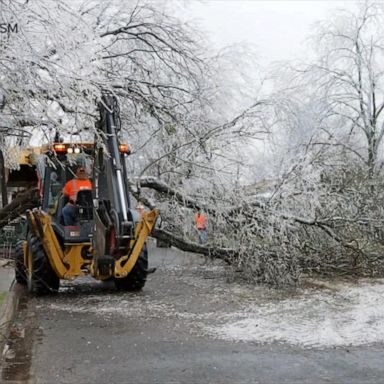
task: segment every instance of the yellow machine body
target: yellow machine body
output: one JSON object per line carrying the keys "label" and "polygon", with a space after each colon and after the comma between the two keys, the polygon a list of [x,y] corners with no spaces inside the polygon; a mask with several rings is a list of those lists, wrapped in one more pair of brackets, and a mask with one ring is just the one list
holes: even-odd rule
{"label": "yellow machine body", "polygon": [[[100,275],[94,267],[95,251],[92,247],[91,242],[73,243],[64,243],[64,247],[61,246],[53,229],[50,215],[36,208],[31,211],[27,211],[27,218],[31,228],[33,229],[34,235],[40,239],[51,266],[57,276],[61,279],[71,279],[85,275],[90,275],[97,279],[102,280],[113,278],[122,278],[127,276],[131,271],[135,265],[143,248],[145,242],[156,222],[158,214],[158,210],[154,209],[141,215],[141,219],[136,225],[133,238],[130,245],[130,252],[116,260],[114,267],[107,275]],[[25,264],[28,270],[32,272],[32,255],[28,249],[27,242],[25,242],[24,251]]]}

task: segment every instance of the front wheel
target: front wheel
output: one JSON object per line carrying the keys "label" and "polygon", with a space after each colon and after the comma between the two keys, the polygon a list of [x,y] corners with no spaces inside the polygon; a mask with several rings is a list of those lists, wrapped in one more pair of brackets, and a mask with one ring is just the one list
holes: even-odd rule
{"label": "front wheel", "polygon": [[114,278],[116,288],[119,290],[128,291],[137,291],[141,290],[144,286],[146,282],[148,271],[148,253],[146,244],[145,243],[135,265],[131,271],[126,277],[122,278]]}
{"label": "front wheel", "polygon": [[50,293],[57,292],[59,288],[60,280],[52,268],[42,245],[40,241],[37,237],[29,235],[28,238],[28,246],[30,255],[28,257],[32,259],[28,261],[27,276],[27,283],[29,292],[39,295],[42,295]]}

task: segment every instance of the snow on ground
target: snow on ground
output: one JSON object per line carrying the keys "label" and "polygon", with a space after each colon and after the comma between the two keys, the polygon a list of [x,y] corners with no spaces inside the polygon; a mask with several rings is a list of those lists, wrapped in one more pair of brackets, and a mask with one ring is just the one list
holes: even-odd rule
{"label": "snow on ground", "polygon": [[384,280],[362,280],[358,282],[344,282],[324,284],[322,287],[297,289],[290,292],[227,282],[224,274],[220,275],[218,267],[202,267],[183,270],[179,268],[170,268],[167,272],[168,282],[164,282],[162,286],[148,284],[141,294],[120,294],[110,290],[102,294],[94,293],[91,288],[87,294],[77,293],[75,301],[70,290],[76,291],[76,286],[67,285],[61,289],[62,295],[59,301],[55,300],[39,303],[54,310],[61,310],[76,313],[92,313],[110,320],[117,316],[150,320],[155,319],[191,329],[196,336],[210,337],[237,342],[273,343],[280,342],[307,348],[325,348],[343,346],[354,346],[384,342]]}
{"label": "snow on ground", "polygon": [[379,342],[384,342],[384,282],[376,283],[365,282],[357,285],[347,284],[340,285],[337,292],[327,291],[304,291],[301,296],[277,302],[272,302],[260,305],[251,305],[248,309],[236,314],[237,319],[233,319],[234,314],[229,313],[223,317],[224,322],[218,325],[205,327],[209,333],[219,338],[236,341],[249,341],[265,343],[272,342],[282,342],[307,347],[328,347],[369,344]]}

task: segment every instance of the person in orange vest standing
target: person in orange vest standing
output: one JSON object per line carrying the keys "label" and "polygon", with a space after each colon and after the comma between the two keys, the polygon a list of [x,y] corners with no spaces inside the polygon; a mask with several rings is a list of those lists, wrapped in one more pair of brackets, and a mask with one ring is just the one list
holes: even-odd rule
{"label": "person in orange vest standing", "polygon": [[201,208],[197,208],[197,212],[194,216],[194,220],[196,228],[198,232],[199,242],[200,244],[204,244],[207,242],[208,238],[208,234],[206,225],[207,221],[207,218],[205,214],[201,212]]}
{"label": "person in orange vest standing", "polygon": [[75,224],[76,216],[76,206],[75,204],[77,196],[78,191],[86,189],[92,189],[92,185],[87,173],[84,165],[78,165],[76,169],[75,178],[71,180],[66,183],[63,189],[63,194],[69,198],[69,200],[62,210],[64,222],[64,226],[71,226]]}

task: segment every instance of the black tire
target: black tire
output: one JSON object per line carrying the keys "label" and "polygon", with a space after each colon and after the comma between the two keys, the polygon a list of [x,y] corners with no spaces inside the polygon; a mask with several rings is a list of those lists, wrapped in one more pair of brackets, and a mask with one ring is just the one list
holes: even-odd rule
{"label": "black tire", "polygon": [[37,237],[29,235],[28,238],[28,245],[32,253],[32,270],[27,272],[27,282],[29,292],[39,295],[54,293],[58,291],[60,283],[60,279],[55,273],[51,266],[40,241]]}
{"label": "black tire", "polygon": [[15,278],[17,282],[23,285],[27,285],[27,274],[26,267],[24,263],[23,241],[18,241],[15,247]]}
{"label": "black tire", "polygon": [[135,265],[131,271],[126,277],[122,278],[114,278],[116,289],[124,291],[138,291],[142,289],[145,285],[148,273],[148,253],[146,244],[145,243]]}

